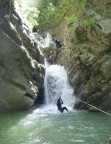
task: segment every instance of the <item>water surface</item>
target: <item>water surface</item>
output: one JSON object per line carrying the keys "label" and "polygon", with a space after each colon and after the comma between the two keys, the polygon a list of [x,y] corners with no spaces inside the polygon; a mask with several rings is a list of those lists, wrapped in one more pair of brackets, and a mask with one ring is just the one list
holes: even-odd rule
{"label": "water surface", "polygon": [[111,135],[111,117],[105,116],[104,114],[98,113],[81,112],[77,112],[61,114],[54,114],[40,113],[32,112],[29,114],[27,114],[23,112],[23,113],[2,114],[0,114],[0,144],[107,144],[107,141]]}

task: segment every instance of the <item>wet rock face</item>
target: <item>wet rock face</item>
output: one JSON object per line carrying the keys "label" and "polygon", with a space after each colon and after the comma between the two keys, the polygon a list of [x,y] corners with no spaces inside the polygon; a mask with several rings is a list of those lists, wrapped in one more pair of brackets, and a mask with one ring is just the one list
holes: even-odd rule
{"label": "wet rock face", "polygon": [[19,16],[12,11],[9,15],[5,8],[5,14],[0,19],[0,110],[14,110],[27,109],[31,107],[34,103],[37,98],[37,96],[43,84],[44,74],[44,69],[42,64],[43,60],[43,57],[41,56],[39,51],[34,43],[29,36],[30,32],[28,28],[26,29],[25,29]]}
{"label": "wet rock face", "polygon": [[[74,30],[70,29],[66,22],[61,23],[60,27],[59,27],[54,30],[54,34],[58,36],[62,39],[64,43],[64,47],[58,57],[58,63],[64,64],[66,68],[69,72],[69,77],[70,81],[73,86],[74,87],[76,96],[87,102],[100,108],[106,110],[111,110],[111,56],[111,4],[110,0],[103,0],[99,1],[95,0],[93,1],[88,1],[86,7],[83,12],[83,16],[81,16],[81,20],[78,24],[77,22],[76,25],[73,29]],[[76,105],[76,108],[81,109],[90,109],[90,108],[83,104],[78,102]],[[87,25],[82,24],[85,18],[85,21]],[[90,22],[89,19],[90,15],[91,17]],[[64,34],[61,33],[64,31]]]}

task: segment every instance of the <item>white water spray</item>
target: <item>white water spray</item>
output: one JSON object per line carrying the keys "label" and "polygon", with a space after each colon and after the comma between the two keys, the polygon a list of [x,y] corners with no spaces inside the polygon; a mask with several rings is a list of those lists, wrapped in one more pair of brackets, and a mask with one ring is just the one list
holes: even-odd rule
{"label": "white water spray", "polygon": [[59,97],[61,97],[63,101],[64,105],[64,106],[68,107],[69,110],[73,110],[73,107],[75,102],[75,98],[73,94],[73,90],[68,81],[67,73],[63,66],[57,65],[49,65],[46,61],[46,70],[44,83],[45,91],[45,103],[47,106],[51,105],[56,106],[57,101]]}

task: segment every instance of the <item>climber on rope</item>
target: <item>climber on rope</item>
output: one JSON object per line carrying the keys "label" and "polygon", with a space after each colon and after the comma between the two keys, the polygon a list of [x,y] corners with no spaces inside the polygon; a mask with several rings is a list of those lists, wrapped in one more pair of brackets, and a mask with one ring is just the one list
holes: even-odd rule
{"label": "climber on rope", "polygon": [[62,107],[63,102],[60,96],[59,99],[57,101],[57,107],[60,112],[63,113],[65,109],[68,113],[68,110],[66,106]]}
{"label": "climber on rope", "polygon": [[61,48],[62,46],[61,41],[53,37],[52,39],[56,46],[56,48]]}

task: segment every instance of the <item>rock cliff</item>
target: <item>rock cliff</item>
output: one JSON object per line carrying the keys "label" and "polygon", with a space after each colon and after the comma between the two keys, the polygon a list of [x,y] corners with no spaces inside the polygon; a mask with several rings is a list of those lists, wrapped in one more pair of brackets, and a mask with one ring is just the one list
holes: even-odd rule
{"label": "rock cliff", "polygon": [[[69,15],[68,15],[72,20],[73,14],[74,14],[74,21],[66,21],[66,19],[62,19],[64,20],[56,27],[52,30],[52,34],[56,37],[63,41],[64,44],[59,53],[57,57],[57,62],[64,65],[68,72],[70,82],[74,88],[76,97],[81,99],[93,105],[105,110],[111,110],[111,1],[109,0],[100,0],[102,1],[94,0],[87,0],[84,8],[80,13],[78,16],[76,13],[71,14],[69,9]],[[75,106],[76,108],[81,109],[90,109],[88,106],[78,101]],[[79,10],[78,8],[78,12],[79,14]]]}
{"label": "rock cliff", "polygon": [[40,55],[40,51],[37,49],[37,45],[34,41],[34,39],[31,39],[31,33],[27,25],[23,23],[20,17],[16,11],[15,11],[13,3],[11,0],[7,1],[8,0],[1,0],[0,3],[0,110],[14,110],[27,109],[31,107],[34,103],[37,98],[38,95],[43,83],[44,72],[43,63],[43,57]]}

